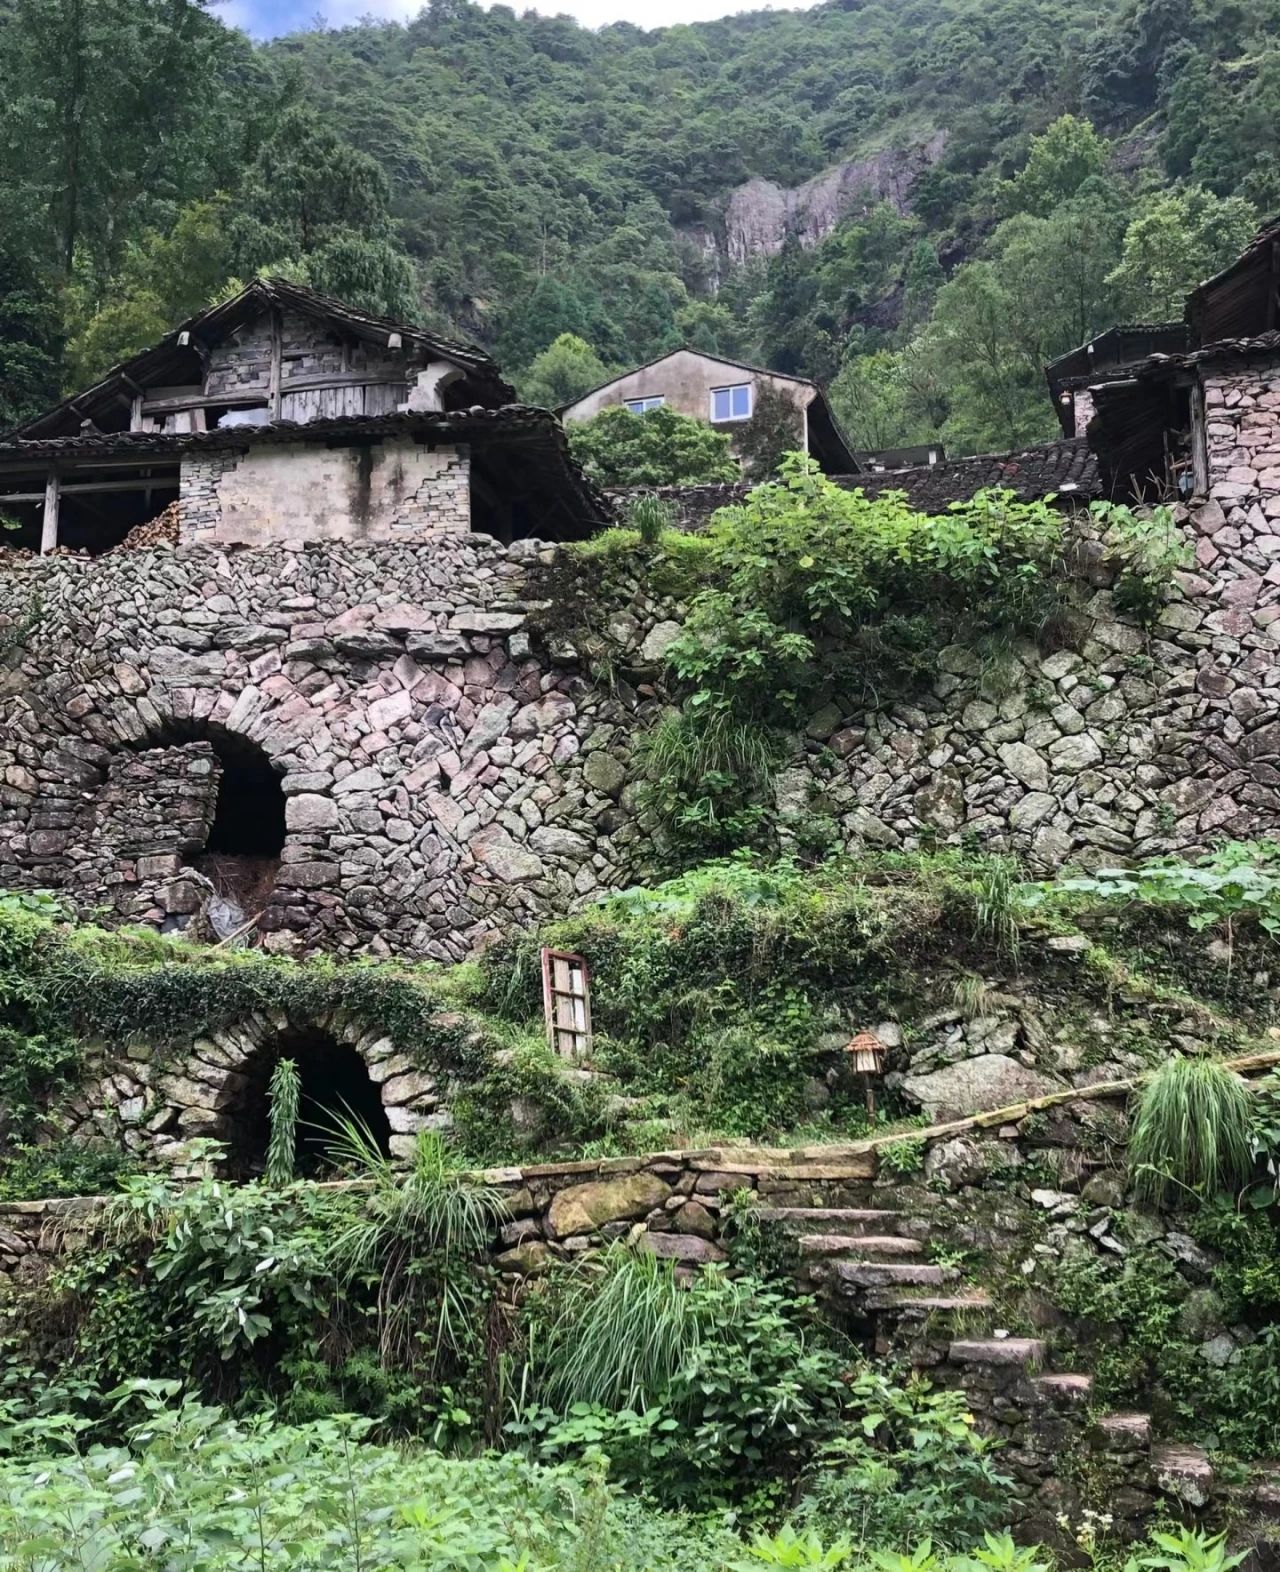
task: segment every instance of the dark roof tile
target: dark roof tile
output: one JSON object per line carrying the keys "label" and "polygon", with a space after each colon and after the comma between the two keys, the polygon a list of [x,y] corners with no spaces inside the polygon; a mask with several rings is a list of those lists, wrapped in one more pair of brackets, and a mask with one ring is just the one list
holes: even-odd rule
{"label": "dark roof tile", "polygon": [[[1008,489],[1027,502],[1053,494],[1089,500],[1101,494],[1097,463],[1085,439],[1071,439],[1012,452],[972,456],[916,468],[832,477],[844,489],[859,489],[869,496],[904,491],[912,508],[925,513],[941,513],[952,503],[967,500],[986,487]],[[658,494],[672,501],[685,527],[699,528],[721,507],[741,502],[754,487],[745,482],[701,486],[658,488]],[[607,493],[611,501],[624,506],[628,500],[655,488],[618,488]]]}

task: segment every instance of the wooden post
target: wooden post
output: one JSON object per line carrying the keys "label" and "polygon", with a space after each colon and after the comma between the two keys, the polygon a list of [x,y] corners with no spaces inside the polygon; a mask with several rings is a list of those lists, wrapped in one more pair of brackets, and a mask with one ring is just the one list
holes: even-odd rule
{"label": "wooden post", "polygon": [[60,482],[57,470],[51,466],[47,477],[43,508],[41,543],[40,550],[42,555],[50,553],[58,544],[58,526],[60,491]]}
{"label": "wooden post", "polygon": [[271,357],[269,377],[269,400],[271,421],[276,422],[281,418],[282,400],[282,342],[283,332],[282,315],[278,308],[273,308],[271,315]]}

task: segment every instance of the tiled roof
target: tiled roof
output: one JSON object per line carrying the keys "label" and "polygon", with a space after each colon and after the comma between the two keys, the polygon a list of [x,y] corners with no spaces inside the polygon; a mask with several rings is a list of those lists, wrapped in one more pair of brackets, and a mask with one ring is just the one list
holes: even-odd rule
{"label": "tiled roof", "polygon": [[1126,370],[1129,376],[1149,376],[1170,368],[1179,369],[1214,361],[1280,358],[1280,330],[1270,330],[1256,335],[1218,339],[1193,350],[1178,354],[1153,354]]}
{"label": "tiled roof", "polygon": [[186,452],[205,450],[242,450],[250,447],[320,441],[331,442],[356,441],[405,435],[440,443],[465,442],[479,452],[516,448],[522,471],[537,471],[540,478],[567,498],[578,517],[593,523],[607,522],[611,514],[602,492],[587,478],[572,455],[561,424],[549,411],[532,406],[509,405],[498,408],[475,407],[457,411],[400,413],[377,416],[347,416],[305,422],[281,421],[262,426],[237,426],[199,433],[90,433],[72,437],[13,439],[0,443],[0,463],[11,472],[27,461],[35,469],[55,457],[65,462],[77,458],[90,465],[99,457],[175,458]]}
{"label": "tiled roof", "polygon": [[[1084,439],[1071,439],[1012,452],[976,456],[900,470],[832,477],[844,489],[860,489],[869,497],[897,491],[905,492],[910,506],[923,513],[941,513],[953,502],[968,500],[980,489],[995,488],[1011,489],[1021,500],[1033,500],[1050,495],[1088,500],[1100,495],[1100,481],[1096,461]],[[660,488],[658,494],[671,501],[685,527],[698,528],[719,508],[742,501],[753,487],[745,482],[700,486]],[[609,491],[609,500],[624,507],[627,500],[654,488],[638,487]]]}
{"label": "tiled roof", "polygon": [[1096,462],[1083,438],[1048,443],[1017,451],[955,459],[935,465],[847,478],[841,483],[861,487],[869,496],[896,490],[905,491],[913,508],[926,513],[944,510],[951,502],[966,500],[983,488],[1004,488],[1014,491],[1021,500],[1033,500],[1052,494],[1090,498],[1097,494],[1099,483]]}
{"label": "tiled roof", "polygon": [[562,437],[561,425],[549,411],[532,406],[508,405],[497,408],[478,406],[463,410],[344,416],[301,422],[282,420],[259,426],[240,425],[190,433],[140,432],[92,433],[50,438],[12,438],[0,443],[0,460],[29,457],[107,454],[167,455],[205,448],[221,449],[349,437],[375,437],[422,432],[444,440],[465,440],[506,435],[541,433]]}

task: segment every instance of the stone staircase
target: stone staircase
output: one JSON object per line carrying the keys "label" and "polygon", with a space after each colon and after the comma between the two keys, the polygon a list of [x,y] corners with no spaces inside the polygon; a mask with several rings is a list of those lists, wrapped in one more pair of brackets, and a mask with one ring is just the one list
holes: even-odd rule
{"label": "stone staircase", "polygon": [[[925,1240],[931,1228],[906,1212],[883,1207],[813,1204],[766,1206],[760,1220],[780,1229],[795,1242],[799,1284],[834,1308],[853,1334],[876,1352],[928,1370],[936,1385],[963,1390],[981,1431],[1005,1442],[998,1464],[1013,1477],[1020,1535],[1073,1551],[1057,1521],[1060,1512],[1076,1519],[1071,1489],[1063,1483],[1063,1457],[1084,1455],[1095,1488],[1101,1485],[1117,1531],[1138,1538],[1144,1521],[1161,1508],[1196,1512],[1215,1499],[1214,1469],[1199,1447],[1154,1442],[1148,1413],[1093,1413],[1091,1375],[1048,1370],[1049,1347],[1041,1338],[996,1335],[993,1297],[982,1287],[963,1284],[958,1268],[929,1261]],[[1247,1506],[1270,1518],[1280,1514],[1280,1475],[1262,1470],[1247,1492]]]}

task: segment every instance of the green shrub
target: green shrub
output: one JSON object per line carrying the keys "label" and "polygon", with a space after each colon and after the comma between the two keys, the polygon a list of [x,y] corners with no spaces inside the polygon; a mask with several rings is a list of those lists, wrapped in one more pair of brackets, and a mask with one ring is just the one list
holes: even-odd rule
{"label": "green shrub", "polygon": [[126,1150],[101,1143],[83,1144],[63,1139],[41,1146],[14,1146],[0,1161],[0,1201],[20,1201],[49,1198],[107,1194],[117,1189],[121,1180],[131,1169],[132,1161]]}
{"label": "green shrub", "polygon": [[849,1383],[845,1431],[822,1446],[799,1513],[800,1521],[816,1526],[825,1538],[840,1534],[862,1550],[909,1543],[924,1525],[934,1543],[952,1549],[967,1549],[1004,1520],[1010,1479],[999,1470],[997,1444],[975,1432],[963,1393],[935,1390],[926,1379],[913,1375],[899,1385],[883,1368],[867,1366]]}
{"label": "green shrub", "polygon": [[720,1269],[703,1269],[686,1287],[677,1283],[672,1267],[615,1247],[599,1269],[588,1263],[574,1271],[551,1303],[534,1301],[524,1387],[533,1400],[506,1433],[545,1461],[607,1454],[617,1477],[673,1500],[703,1508],[747,1499],[762,1507],[781,1498],[785,1481],[807,1460],[818,1440],[831,1431],[843,1403],[842,1364],[808,1301],[750,1276],[729,1277]]}

